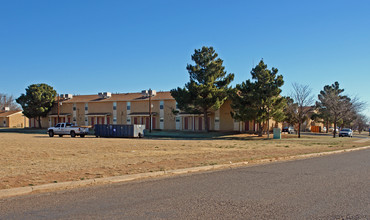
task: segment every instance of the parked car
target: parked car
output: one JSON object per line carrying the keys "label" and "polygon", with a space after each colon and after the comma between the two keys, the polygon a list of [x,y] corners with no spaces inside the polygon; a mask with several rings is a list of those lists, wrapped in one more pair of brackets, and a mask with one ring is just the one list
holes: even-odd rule
{"label": "parked car", "polygon": [[325,127],[323,127],[322,132],[325,133],[327,132],[327,128]]}
{"label": "parked car", "polygon": [[352,137],[353,135],[353,131],[351,129],[347,128],[342,128],[344,129],[341,129],[339,133],[339,137]]}
{"label": "parked car", "polygon": [[72,137],[78,136],[83,137],[87,134],[89,133],[89,129],[87,128],[78,127],[71,123],[59,123],[52,127],[48,128],[48,133],[50,137],[53,137],[55,133],[55,135],[59,135],[59,137],[63,137],[63,135],[69,135]]}
{"label": "parked car", "polygon": [[287,132],[289,134],[293,134],[295,132],[294,128],[290,126],[291,127],[284,127],[282,130],[282,132]]}

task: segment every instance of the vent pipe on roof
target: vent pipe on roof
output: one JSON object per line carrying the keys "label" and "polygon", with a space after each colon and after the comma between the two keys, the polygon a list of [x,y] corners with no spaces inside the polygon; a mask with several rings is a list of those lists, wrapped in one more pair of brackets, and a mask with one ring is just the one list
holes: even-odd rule
{"label": "vent pipe on roof", "polygon": [[150,89],[148,90],[142,90],[141,94],[142,94],[143,97],[155,96],[156,94],[156,90],[152,90]]}
{"label": "vent pipe on roof", "polygon": [[97,94],[99,95],[98,96],[101,98],[105,98],[103,99],[109,98],[113,95],[112,94],[111,92],[101,92]]}
{"label": "vent pipe on roof", "polygon": [[2,109],[6,112],[10,111],[10,108],[7,106]]}
{"label": "vent pipe on roof", "polygon": [[65,93],[64,98],[68,99],[72,99],[73,97],[73,95],[71,94],[66,94]]}

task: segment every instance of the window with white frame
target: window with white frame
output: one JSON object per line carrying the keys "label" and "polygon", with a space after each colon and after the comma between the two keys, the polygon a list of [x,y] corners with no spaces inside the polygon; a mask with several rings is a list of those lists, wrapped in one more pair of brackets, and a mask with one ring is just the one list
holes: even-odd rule
{"label": "window with white frame", "polygon": [[131,109],[131,105],[130,102],[127,102],[127,110],[130,110]]}

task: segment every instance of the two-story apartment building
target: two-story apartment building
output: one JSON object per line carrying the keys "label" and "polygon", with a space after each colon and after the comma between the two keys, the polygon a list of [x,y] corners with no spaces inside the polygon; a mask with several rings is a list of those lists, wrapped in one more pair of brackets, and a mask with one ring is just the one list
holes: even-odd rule
{"label": "two-story apartment building", "polygon": [[[94,95],[77,95],[65,94],[60,96],[59,103],[59,111],[57,101],[48,116],[41,119],[41,123],[44,128],[55,125],[58,121],[58,114],[60,122],[69,122],[74,123],[80,126],[93,126],[96,124],[144,124],[149,129],[149,97],[146,90],[140,93],[124,93],[114,94],[107,92]],[[150,99],[151,105],[152,124],[151,122],[152,129],[167,130],[205,131],[204,119],[202,114],[189,114],[178,111],[175,100],[168,91],[166,92],[154,92]],[[213,111],[208,115],[210,130],[219,131],[253,131],[257,130],[256,124],[252,122],[237,122],[233,120],[230,113],[232,110],[228,100],[217,111]],[[38,127],[37,120],[30,118],[30,127]]]}

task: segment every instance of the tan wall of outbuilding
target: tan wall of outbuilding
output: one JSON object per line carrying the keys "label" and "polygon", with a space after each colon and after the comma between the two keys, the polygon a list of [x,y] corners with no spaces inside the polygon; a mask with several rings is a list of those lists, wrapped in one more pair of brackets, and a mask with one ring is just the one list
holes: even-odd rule
{"label": "tan wall of outbuilding", "polygon": [[28,121],[26,117],[22,114],[15,114],[13,115],[12,115],[7,118],[8,120],[8,127],[13,128],[18,127],[16,128],[21,128],[28,127]]}
{"label": "tan wall of outbuilding", "polygon": [[9,127],[9,118],[5,117],[0,117],[0,127]]}
{"label": "tan wall of outbuilding", "polygon": [[231,106],[230,105],[231,102],[228,100],[226,100],[224,104],[223,104],[219,110],[220,114],[220,130],[223,131],[232,131],[234,128],[234,122],[233,118],[232,118],[230,113],[232,110]]}

